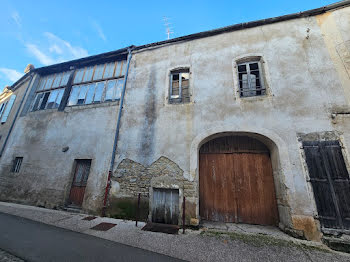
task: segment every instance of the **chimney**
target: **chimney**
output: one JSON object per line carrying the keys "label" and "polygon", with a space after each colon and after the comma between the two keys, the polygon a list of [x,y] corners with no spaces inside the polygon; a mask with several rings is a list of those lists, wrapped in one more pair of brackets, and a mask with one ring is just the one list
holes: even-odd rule
{"label": "chimney", "polygon": [[25,73],[27,73],[33,70],[34,69],[35,69],[34,65],[30,64],[28,64],[25,69],[24,72]]}

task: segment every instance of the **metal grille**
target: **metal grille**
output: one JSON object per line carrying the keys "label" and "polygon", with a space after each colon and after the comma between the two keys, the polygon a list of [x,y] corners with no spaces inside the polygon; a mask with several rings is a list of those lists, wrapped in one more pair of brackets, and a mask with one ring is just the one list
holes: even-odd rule
{"label": "metal grille", "polygon": [[12,167],[12,172],[18,173],[20,170],[21,165],[23,160],[23,157],[16,157],[14,161],[13,168]]}

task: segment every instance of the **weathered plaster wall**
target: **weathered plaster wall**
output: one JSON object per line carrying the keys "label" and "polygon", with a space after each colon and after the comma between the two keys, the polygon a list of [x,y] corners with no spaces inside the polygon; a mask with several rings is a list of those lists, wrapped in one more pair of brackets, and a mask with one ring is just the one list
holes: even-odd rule
{"label": "weathered plaster wall", "polygon": [[[292,227],[302,230],[310,229],[309,220],[313,227],[317,226],[313,218],[315,214],[315,204],[305,178],[305,170],[300,157],[301,151],[297,137],[297,133],[345,130],[331,123],[331,113],[334,108],[349,108],[349,103],[345,94],[343,79],[339,78],[338,67],[332,59],[317,17],[311,17],[282,22],[171,45],[135,52],[131,63],[116,161],[116,167],[125,159],[129,159],[147,167],[163,156],[176,163],[183,171],[184,180],[193,181],[196,194],[188,201],[193,205],[198,219],[198,150],[205,138],[216,133],[224,132],[257,133],[273,141],[277,149],[272,154],[273,162],[277,163],[274,168],[275,180],[280,181],[280,186],[279,212],[282,226]],[[268,95],[263,97],[240,98],[237,92],[238,84],[235,61],[248,56],[262,56],[265,78],[265,82],[268,87]],[[189,67],[192,103],[172,105],[168,103],[169,74],[170,70],[179,67]],[[293,218],[307,222],[298,227],[294,225]],[[350,142],[345,138],[344,144],[349,146]],[[341,12],[348,13],[350,9],[346,8]],[[122,191],[115,190],[116,195]],[[186,196],[186,190],[182,193]]]}
{"label": "weathered plaster wall", "polygon": [[[0,193],[1,199],[51,207],[63,206],[69,195],[74,172],[73,167],[74,159],[92,159],[91,167],[83,202],[83,209],[95,212],[99,211],[103,204],[104,189],[106,185],[111,158],[117,115],[119,106],[117,102],[82,106],[68,107],[62,113],[54,109],[32,112],[23,117],[19,117],[16,123],[13,134],[11,136],[4,156],[1,160],[0,172],[2,181]],[[13,159],[17,156],[23,156],[23,162],[19,173],[10,172]],[[70,147],[66,153],[61,150],[65,147]]]}

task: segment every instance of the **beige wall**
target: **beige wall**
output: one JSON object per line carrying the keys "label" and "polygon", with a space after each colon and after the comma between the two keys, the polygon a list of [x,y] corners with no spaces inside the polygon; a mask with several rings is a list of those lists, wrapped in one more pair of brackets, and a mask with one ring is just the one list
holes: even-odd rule
{"label": "beige wall", "polygon": [[[180,166],[186,180],[193,181],[193,187],[197,194],[188,196],[188,201],[195,205],[198,219],[198,151],[200,146],[207,137],[219,132],[245,133],[249,135],[255,133],[259,134],[262,140],[271,141],[273,163],[281,226],[294,227],[303,230],[311,225],[310,238],[318,238],[317,234],[313,235],[317,229],[313,217],[317,214],[314,199],[306,178],[306,172],[298,135],[316,132],[333,131],[343,140],[345,147],[350,145],[346,124],[340,123],[336,125],[332,122],[331,113],[338,109],[347,110],[349,102],[346,92],[348,78],[339,75],[339,68],[335,63],[318,17],[309,17],[272,24],[164,46],[135,52],[131,63],[116,162],[116,168],[123,159],[130,159],[145,166],[149,166],[163,155]],[[262,56],[265,79],[268,88],[268,95],[263,97],[240,98],[237,92],[238,88],[236,61],[248,56]],[[193,101],[189,104],[176,105],[168,103],[169,71],[179,67],[190,67],[190,82]],[[349,24],[349,7],[330,15],[340,22],[339,15],[344,15],[343,28]],[[116,189],[119,187],[117,179],[113,182]],[[341,34],[347,33],[346,29],[340,29]],[[118,190],[113,190],[114,195],[118,197]],[[182,185],[173,185],[179,189]]]}
{"label": "beige wall", "polygon": [[[49,207],[63,207],[68,198],[74,173],[73,167],[75,159],[92,159],[91,168],[82,206],[85,211],[99,212],[103,204],[104,191],[107,180],[113,145],[119,101],[107,103],[68,107],[62,112],[52,109],[30,112],[18,118],[1,161],[0,172],[3,181],[0,195],[1,199]],[[11,173],[12,161],[17,156],[23,157],[23,162],[19,173]],[[61,150],[65,147],[70,147],[66,153]]]}

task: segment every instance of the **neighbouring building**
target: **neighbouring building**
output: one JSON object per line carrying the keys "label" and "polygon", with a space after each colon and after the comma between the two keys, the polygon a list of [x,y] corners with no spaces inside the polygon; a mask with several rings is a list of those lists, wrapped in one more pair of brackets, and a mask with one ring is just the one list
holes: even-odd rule
{"label": "neighbouring building", "polygon": [[1,144],[4,148],[0,161],[0,199],[54,208],[73,206],[95,214],[103,210],[109,216],[131,218],[135,217],[138,195],[141,194],[141,217],[160,223],[181,224],[183,199],[186,201],[185,224],[197,225],[205,220],[279,226],[282,230],[312,240],[320,240],[323,234],[350,234],[350,180],[349,176],[350,116],[350,1],[343,1],[325,7],[289,15],[240,24],[141,46],[133,46],[112,52],[31,70],[0,96],[2,103],[7,99],[13,106],[4,125],[0,126]]}

